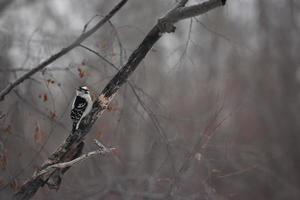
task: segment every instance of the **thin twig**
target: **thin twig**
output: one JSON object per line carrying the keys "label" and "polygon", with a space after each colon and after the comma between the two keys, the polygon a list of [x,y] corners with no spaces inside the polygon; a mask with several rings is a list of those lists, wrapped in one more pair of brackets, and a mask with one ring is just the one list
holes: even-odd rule
{"label": "thin twig", "polygon": [[[80,156],[83,145],[83,141],[85,137],[89,132],[96,121],[108,107],[109,104],[122,85],[124,85],[153,46],[161,37],[165,33],[171,30],[175,31],[174,23],[189,16],[193,17],[196,15],[202,14],[222,5],[223,0],[210,0],[198,5],[199,12],[194,12],[197,7],[192,8],[193,14],[184,12],[192,12],[188,9],[182,13],[182,9],[188,8],[190,7],[182,7],[180,12],[171,12],[173,15],[167,15],[166,18],[161,18],[145,37],[136,50],[132,53],[127,62],[109,82],[102,91],[98,98],[94,101],[92,110],[90,112],[80,123],[78,129],[71,133],[68,137],[49,158],[35,174],[39,174],[39,172],[51,165],[64,162],[68,162]],[[22,186],[19,192],[15,195],[15,199],[30,199],[35,194],[37,190],[50,180],[55,172],[59,172],[60,169],[55,169],[54,173],[46,173],[42,176],[34,176]],[[55,186],[58,187],[61,182],[57,182]],[[82,41],[81,41],[76,45],[78,46]],[[89,31],[84,34],[87,34],[91,31]]]}
{"label": "thin twig", "polygon": [[115,66],[112,62],[107,59],[99,53],[92,49],[84,45],[80,44],[79,46],[91,52],[99,57],[107,63],[116,70],[119,71],[119,68]]}
{"label": "thin twig", "polygon": [[114,150],[116,149],[114,148],[109,148],[105,147],[102,143],[95,139],[94,141],[99,148],[99,149],[82,155],[79,157],[70,161],[61,163],[58,163],[51,165],[44,169],[40,171],[35,176],[37,177],[50,172],[53,168],[57,168],[61,169],[65,168],[70,167],[82,161],[100,154],[101,155],[106,155],[104,154],[109,153]]}
{"label": "thin twig", "polygon": [[99,17],[99,15],[97,14],[95,15],[89,20],[88,21],[84,26],[82,33],[83,35],[85,33],[90,23],[97,17]]}
{"label": "thin twig", "polygon": [[73,43],[68,46],[64,48],[41,63],[30,71],[26,73],[12,83],[8,84],[0,93],[0,101],[3,101],[6,95],[8,94],[16,87],[24,81],[29,78],[36,73],[40,71],[59,58],[63,56],[73,49],[79,45],[86,39],[89,37],[105,24],[106,22],[114,16],[114,14],[118,12],[125,4],[128,0],[123,0],[118,4],[102,19],[94,26],[89,30],[81,34]]}
{"label": "thin twig", "polygon": [[2,114],[1,110],[0,113],[0,119],[4,118],[5,116],[5,114]]}

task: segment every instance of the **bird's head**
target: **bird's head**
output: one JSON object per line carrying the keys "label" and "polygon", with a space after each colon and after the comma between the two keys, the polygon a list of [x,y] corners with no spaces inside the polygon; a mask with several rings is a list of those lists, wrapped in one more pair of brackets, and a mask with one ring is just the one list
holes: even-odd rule
{"label": "bird's head", "polygon": [[76,93],[76,95],[84,97],[84,96],[89,95],[90,95],[90,92],[87,86],[79,86],[81,87],[77,88]]}

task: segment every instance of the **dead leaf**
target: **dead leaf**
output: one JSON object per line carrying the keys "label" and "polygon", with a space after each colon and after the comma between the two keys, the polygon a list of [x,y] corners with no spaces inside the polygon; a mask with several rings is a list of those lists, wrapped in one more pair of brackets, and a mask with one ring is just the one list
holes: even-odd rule
{"label": "dead leaf", "polygon": [[95,137],[97,138],[95,139],[101,139],[103,135],[101,131],[99,131],[97,132]]}
{"label": "dead leaf", "polygon": [[33,135],[35,143],[38,144],[43,144],[43,142],[44,142],[46,138],[46,134],[42,131],[38,122],[37,121],[35,128],[34,137]]}
{"label": "dead leaf", "polygon": [[83,78],[86,74],[86,73],[83,69],[79,68],[77,69],[78,71],[80,79],[81,78]]}
{"label": "dead leaf", "polygon": [[9,125],[4,129],[4,132],[8,134],[12,134],[12,127],[13,126]]}
{"label": "dead leaf", "polygon": [[56,112],[54,112],[50,111],[50,119],[53,120],[57,117]]}
{"label": "dead leaf", "polygon": [[5,170],[7,166],[7,156],[4,154],[0,154],[0,168],[1,170]]}
{"label": "dead leaf", "polygon": [[48,96],[49,95],[45,94],[43,96],[43,102],[49,101],[48,100]]}

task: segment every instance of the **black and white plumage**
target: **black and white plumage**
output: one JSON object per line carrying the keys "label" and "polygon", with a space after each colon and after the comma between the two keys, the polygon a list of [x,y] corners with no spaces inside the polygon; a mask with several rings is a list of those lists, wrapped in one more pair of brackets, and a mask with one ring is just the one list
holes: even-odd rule
{"label": "black and white plumage", "polygon": [[91,111],[93,102],[92,101],[89,90],[86,86],[82,86],[84,87],[79,87],[76,91],[76,96],[73,102],[70,116],[73,122],[73,127],[72,132],[73,132],[77,129],[78,129],[80,123],[83,118]]}

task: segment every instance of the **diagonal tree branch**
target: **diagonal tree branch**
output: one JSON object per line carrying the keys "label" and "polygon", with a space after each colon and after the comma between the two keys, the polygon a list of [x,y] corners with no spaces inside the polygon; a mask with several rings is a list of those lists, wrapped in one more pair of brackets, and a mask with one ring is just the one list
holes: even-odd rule
{"label": "diagonal tree branch", "polygon": [[[183,7],[177,6],[188,1],[181,0],[175,8],[168,12],[166,16],[159,19],[157,23],[150,31],[135,51],[131,55],[126,63],[111,80],[102,91],[98,98],[94,101],[92,109],[90,112],[81,122],[78,129],[71,133],[67,138],[39,169],[33,174],[37,174],[48,167],[54,164],[71,161],[80,156],[82,151],[84,138],[88,133],[96,121],[107,108],[110,102],[121,86],[126,83],[128,78],[135,70],[155,43],[160,39],[163,33],[175,31],[174,23],[187,17],[193,17],[202,14],[225,4],[225,0],[210,0],[198,5],[187,7]],[[54,185],[56,189],[59,187],[62,175],[68,168],[66,169],[57,169],[53,172],[47,172],[39,176],[33,175],[30,180],[23,184],[19,192],[15,195],[15,199],[30,199],[36,192],[39,188],[50,182]]]}
{"label": "diagonal tree branch", "polygon": [[213,1],[205,2],[187,7],[180,7],[174,12],[170,13],[170,16],[165,16],[171,20],[171,21],[176,22],[180,20],[181,20],[197,16],[202,14],[216,7],[223,5],[225,1],[215,0]]}
{"label": "diagonal tree branch", "polygon": [[86,39],[89,37],[105,24],[108,21],[113,17],[115,13],[116,13],[125,5],[128,0],[123,0],[118,4],[103,18],[94,26],[89,30],[85,32],[82,33],[73,43],[66,47],[62,49],[41,63],[37,66],[33,68],[22,76],[16,80],[12,83],[8,84],[0,93],[0,101],[3,101],[6,95],[8,94],[16,87],[24,81],[29,78],[36,73],[40,71],[59,58],[63,56],[79,45]]}

